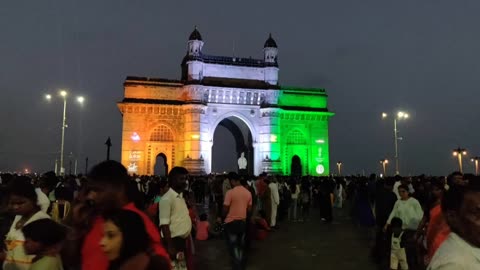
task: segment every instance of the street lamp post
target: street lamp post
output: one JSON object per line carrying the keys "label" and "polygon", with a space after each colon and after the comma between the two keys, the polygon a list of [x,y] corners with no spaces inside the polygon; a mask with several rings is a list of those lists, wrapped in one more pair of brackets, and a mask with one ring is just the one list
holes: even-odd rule
{"label": "street lamp post", "polygon": [[339,161],[335,164],[337,164],[338,174],[340,177],[341,175],[341,169],[342,163],[343,162]]}
{"label": "street lamp post", "polygon": [[471,161],[474,162],[475,171],[475,175],[478,176],[479,174],[479,165],[480,157],[478,156],[476,156],[472,158]]}
{"label": "street lamp post", "polygon": [[463,167],[462,156],[466,156],[467,154],[467,153],[466,149],[462,148],[459,147],[459,148],[453,150],[453,156],[456,156],[458,158],[459,168],[460,173],[463,173]]}
{"label": "street lamp post", "polygon": [[[394,118],[394,136],[395,156],[395,174],[398,175],[400,174],[399,169],[399,163],[398,144],[398,140],[402,138],[399,138],[398,135],[397,124],[397,120],[407,119],[409,118],[409,114],[405,112],[401,111],[398,111]],[[382,118],[384,119],[388,117],[388,114],[386,113],[382,113]]]}
{"label": "street lamp post", "polygon": [[381,162],[379,163],[381,163],[383,168],[383,172],[384,176],[388,175],[386,173],[386,167],[388,163],[388,160],[387,159],[383,159],[379,161]]}
{"label": "street lamp post", "polygon": [[[66,116],[67,98],[68,94],[66,90],[61,90],[59,93],[60,95],[63,99],[63,107],[62,128],[61,140],[60,155],[60,175],[64,175],[65,171],[64,162],[64,154],[65,134],[65,128],[67,127],[66,120]],[[80,96],[78,97],[77,98],[77,102],[78,102],[83,105],[84,101],[85,101],[84,97]],[[44,97],[49,101],[52,99],[52,95],[48,94]]]}
{"label": "street lamp post", "polygon": [[62,130],[61,142],[60,161],[60,174],[63,175],[64,175],[65,171],[64,164],[64,144],[65,136],[66,118],[66,114],[67,96],[67,92],[63,90],[60,93],[63,99],[63,111]]}

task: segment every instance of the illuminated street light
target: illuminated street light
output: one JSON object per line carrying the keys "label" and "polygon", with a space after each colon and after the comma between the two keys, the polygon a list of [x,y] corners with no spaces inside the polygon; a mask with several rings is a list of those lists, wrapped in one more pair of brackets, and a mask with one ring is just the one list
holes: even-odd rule
{"label": "illuminated street light", "polygon": [[386,159],[382,159],[381,161],[380,159],[380,164],[382,164],[383,170],[383,174],[384,176],[388,175],[386,173],[386,167],[388,163],[388,160]]}
{"label": "illuminated street light", "polygon": [[478,176],[479,174],[479,165],[480,157],[478,156],[474,156],[476,157],[471,158],[471,160],[474,164],[475,170],[475,175]]}
{"label": "illuminated street light", "polygon": [[[68,92],[65,90],[61,90],[60,89],[59,94],[63,99],[63,107],[62,128],[61,142],[60,159],[60,175],[64,175],[65,171],[64,164],[64,153],[65,133],[65,128],[67,127],[66,120],[66,112],[67,100]],[[84,104],[85,98],[81,96],[79,96],[78,98],[77,96],[77,100],[80,104]],[[45,96],[47,100],[51,100],[52,99],[52,95],[48,94]]]}
{"label": "illuminated street light", "polygon": [[[397,124],[397,120],[407,119],[410,117],[408,113],[401,111],[399,111],[394,118],[394,134],[395,154],[395,174],[398,175],[400,174],[399,169],[399,164],[398,145],[398,140],[400,140],[400,138],[398,136]],[[388,114],[384,112],[383,114],[382,112],[382,119],[384,119],[388,117]]]}
{"label": "illuminated street light", "polygon": [[456,149],[453,149],[453,156],[456,156],[458,159],[459,166],[459,170],[462,174],[463,172],[463,167],[462,156],[466,156],[467,154],[467,153],[466,149],[460,148],[460,147]]}
{"label": "illuminated street light", "polygon": [[335,164],[337,164],[338,174],[340,177],[341,175],[341,169],[342,163],[343,162],[339,161]]}

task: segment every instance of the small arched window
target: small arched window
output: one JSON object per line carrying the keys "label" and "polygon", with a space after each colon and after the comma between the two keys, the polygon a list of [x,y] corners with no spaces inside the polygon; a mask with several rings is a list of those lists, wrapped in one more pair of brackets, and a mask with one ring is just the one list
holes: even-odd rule
{"label": "small arched window", "polygon": [[298,130],[294,130],[290,132],[287,137],[287,144],[306,144],[306,140],[304,135]]}
{"label": "small arched window", "polygon": [[150,141],[155,141],[164,142],[173,141],[173,135],[172,131],[168,127],[164,125],[160,125],[159,127],[155,128],[151,134],[150,139]]}

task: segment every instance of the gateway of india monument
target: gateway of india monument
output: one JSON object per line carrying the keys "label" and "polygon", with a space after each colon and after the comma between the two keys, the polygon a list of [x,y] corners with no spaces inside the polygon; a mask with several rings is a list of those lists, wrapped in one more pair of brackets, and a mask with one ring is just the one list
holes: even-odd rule
{"label": "gateway of india monument", "polygon": [[291,175],[328,175],[330,171],[328,126],[330,117],[335,115],[327,109],[327,95],[325,89],[292,87],[279,85],[278,47],[271,35],[265,40],[262,59],[221,56],[216,56],[205,53],[203,39],[196,27],[189,37],[185,55],[181,64],[181,79],[165,79],[128,76],[124,83],[124,99],[117,105],[123,117],[121,161],[132,174],[147,175],[154,175],[154,165],[161,158],[166,173],[175,166],[183,166],[193,174],[205,174],[212,173],[214,147],[223,147],[213,139],[215,130],[220,124],[231,131],[236,141],[236,148],[231,151],[236,153],[242,170],[246,170],[251,174],[271,173]]}

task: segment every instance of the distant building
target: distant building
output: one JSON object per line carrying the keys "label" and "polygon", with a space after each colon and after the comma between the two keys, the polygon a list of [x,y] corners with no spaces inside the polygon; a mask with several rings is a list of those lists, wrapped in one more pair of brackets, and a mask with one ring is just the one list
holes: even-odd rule
{"label": "distant building", "polygon": [[[117,104],[123,116],[122,145],[122,162],[131,173],[152,175],[157,156],[161,156],[167,171],[175,166],[185,166],[190,172],[198,174],[211,172],[213,139],[215,130],[218,125],[225,125],[235,136],[238,145],[233,151],[246,153],[250,173],[259,174],[263,172],[286,174],[291,174],[292,167],[298,174],[329,175],[329,148],[328,125],[330,117],[335,115],[327,110],[327,95],[324,89],[279,86],[278,46],[270,34],[263,47],[263,59],[219,56],[209,55],[203,52],[204,41],[196,27],[188,39],[187,51],[181,65],[181,80],[162,79],[139,77],[127,77],[124,83],[124,99]],[[242,133],[240,126],[248,127],[248,134]]]}

